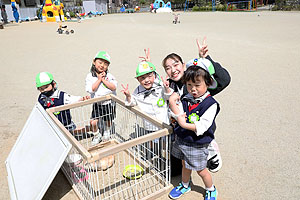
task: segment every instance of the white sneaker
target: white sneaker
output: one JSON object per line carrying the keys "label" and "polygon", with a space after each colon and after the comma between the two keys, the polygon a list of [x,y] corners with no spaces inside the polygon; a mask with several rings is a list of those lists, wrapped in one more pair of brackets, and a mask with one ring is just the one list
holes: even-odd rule
{"label": "white sneaker", "polygon": [[97,134],[97,136],[96,134],[92,140],[91,144],[94,145],[95,145],[101,142],[102,141],[102,137],[100,133]]}
{"label": "white sneaker", "polygon": [[103,132],[103,140],[106,141],[110,139],[110,132],[111,131],[107,130]]}

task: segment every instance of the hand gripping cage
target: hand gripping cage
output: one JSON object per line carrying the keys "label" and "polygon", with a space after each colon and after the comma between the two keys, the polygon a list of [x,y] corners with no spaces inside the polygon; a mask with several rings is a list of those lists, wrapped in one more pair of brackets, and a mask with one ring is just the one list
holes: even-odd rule
{"label": "hand gripping cage", "polygon": [[[134,107],[126,107],[123,101],[113,95],[107,95],[107,96],[96,98],[73,104],[65,105],[48,109],[47,111],[50,116],[63,132],[67,138],[72,144],[72,148],[62,166],[62,170],[80,199],[156,199],[170,189],[170,139],[171,127],[157,120]],[[91,117],[93,106],[95,111],[95,104],[97,104],[97,109],[107,109],[105,112],[99,111],[100,115]],[[100,143],[92,145],[92,141],[99,133],[104,139]],[[96,127],[91,127],[91,120],[98,120]]]}

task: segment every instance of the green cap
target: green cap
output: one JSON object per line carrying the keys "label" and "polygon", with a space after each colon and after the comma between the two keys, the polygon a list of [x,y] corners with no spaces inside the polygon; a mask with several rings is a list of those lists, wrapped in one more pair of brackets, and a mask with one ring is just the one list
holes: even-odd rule
{"label": "green cap", "polygon": [[156,68],[151,62],[142,61],[144,62],[139,63],[137,68],[136,71],[136,78],[143,75],[148,73],[153,72],[157,69]]}
{"label": "green cap", "polygon": [[105,51],[99,51],[96,55],[94,59],[98,59],[97,58],[105,60],[110,63],[110,58],[109,54]]}
{"label": "green cap", "polygon": [[52,83],[52,82],[54,79],[53,80],[53,75],[51,73],[47,72],[40,72],[42,73],[37,74],[36,79],[36,87],[38,88],[45,85]]}

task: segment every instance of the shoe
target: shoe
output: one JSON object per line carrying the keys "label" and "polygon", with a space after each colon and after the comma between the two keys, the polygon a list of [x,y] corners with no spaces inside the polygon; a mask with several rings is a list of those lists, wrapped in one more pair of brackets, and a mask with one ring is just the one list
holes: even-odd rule
{"label": "shoe", "polygon": [[107,130],[103,132],[103,141],[106,141],[110,139],[110,131]]}
{"label": "shoe", "polygon": [[206,200],[217,200],[217,190],[214,186],[215,190],[214,191],[210,191],[206,190],[205,199]]}
{"label": "shoe", "polygon": [[176,187],[172,189],[170,193],[169,192],[169,197],[172,199],[176,199],[181,197],[184,193],[189,193],[187,192],[191,191],[191,187],[190,186],[187,188],[186,188],[181,184],[183,183],[179,183],[179,186]]}
{"label": "shoe", "polygon": [[97,135],[96,134],[92,140],[91,145],[95,145],[101,142],[102,140],[101,134],[99,132]]}

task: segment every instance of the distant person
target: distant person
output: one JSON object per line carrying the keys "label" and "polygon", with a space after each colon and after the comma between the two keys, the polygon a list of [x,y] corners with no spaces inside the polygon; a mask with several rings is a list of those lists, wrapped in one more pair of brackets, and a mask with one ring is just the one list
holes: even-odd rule
{"label": "distant person", "polygon": [[[40,94],[38,98],[38,101],[42,106],[45,109],[54,107],[73,103],[80,101],[82,101],[91,98],[88,96],[83,97],[79,96],[76,96],[70,95],[64,92],[57,89],[57,85],[54,79],[52,74],[48,72],[42,72],[36,75],[36,86]],[[73,123],[70,110],[68,109],[54,114],[58,119],[65,127],[68,130],[72,133],[76,129],[76,125]]]}
{"label": "distant person", "polygon": [[78,11],[76,11],[76,16],[78,24],[79,23],[81,22],[81,17]]}
{"label": "distant person", "polygon": [[71,20],[70,12],[68,10],[66,13],[67,20]]}
{"label": "distant person", "polygon": [[174,13],[173,16],[174,14],[174,18],[173,23],[175,24],[180,23],[179,16],[180,14],[179,13],[177,14]]}
{"label": "distant person", "polygon": [[[108,68],[111,62],[111,59],[108,53],[104,51],[99,51],[93,59],[92,65],[90,71],[86,77],[85,86],[86,91],[91,94],[91,98],[99,97],[107,95],[112,94],[116,95],[117,81],[115,77],[109,72]],[[97,102],[93,104],[92,114],[90,122],[92,130],[94,134],[94,138],[92,140],[91,144],[96,145],[102,141],[106,141],[110,139],[110,134],[116,112],[116,104],[110,100],[105,101]],[[97,134],[98,128],[99,132]]]}
{"label": "distant person", "polygon": [[19,15],[18,10],[16,6],[16,2],[14,1],[12,2],[11,3],[13,14],[14,17],[16,22],[18,23],[19,19]]}
{"label": "distant person", "polygon": [[6,9],[5,10],[5,6],[4,3],[1,7],[1,14],[4,24],[7,24],[8,23]]}

